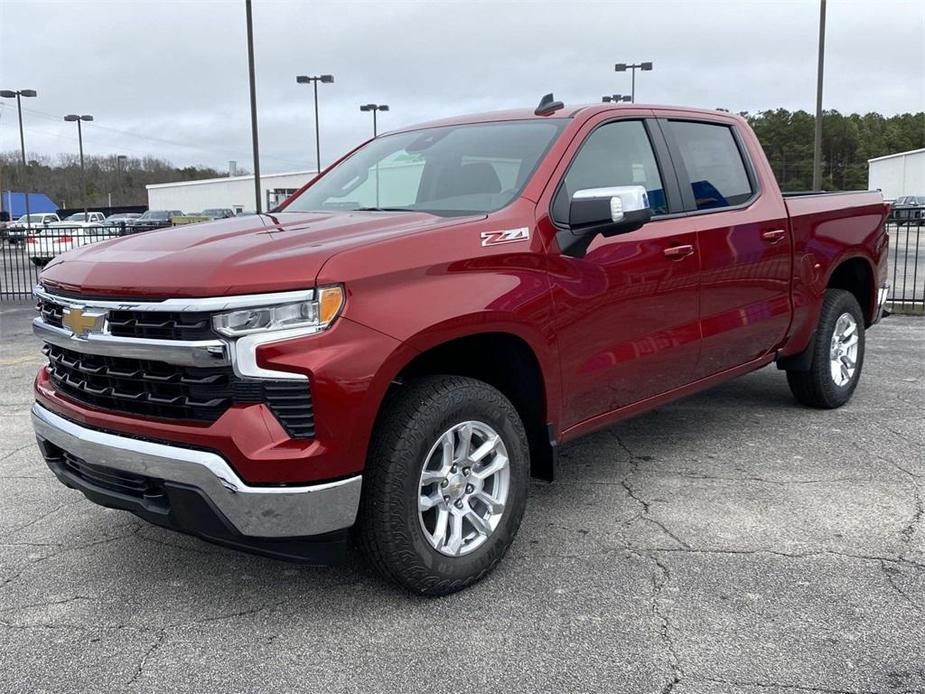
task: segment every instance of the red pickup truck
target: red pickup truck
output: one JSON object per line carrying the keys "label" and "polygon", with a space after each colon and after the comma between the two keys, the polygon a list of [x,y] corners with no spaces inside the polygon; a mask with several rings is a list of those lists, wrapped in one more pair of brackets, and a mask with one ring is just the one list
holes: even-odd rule
{"label": "red pickup truck", "polygon": [[272,212],[117,239],[67,252],[47,265],[35,290],[39,313],[33,324],[49,359],[35,380],[34,426],[45,461],[61,481],[101,505],[128,510],[149,521],[231,546],[284,558],[317,562],[338,558],[350,536],[381,573],[422,594],[446,594],[476,582],[497,564],[514,538],[526,507],[529,476],[552,479],[558,446],[595,429],[776,362],[800,404],[831,409],[849,401],[863,366],[865,331],[881,317],[886,276],[888,207],[877,192],[782,196],[757,139],[742,118],[723,112],[636,105],[565,106],[546,97],[537,109],[455,118],[382,135],[357,148]]}

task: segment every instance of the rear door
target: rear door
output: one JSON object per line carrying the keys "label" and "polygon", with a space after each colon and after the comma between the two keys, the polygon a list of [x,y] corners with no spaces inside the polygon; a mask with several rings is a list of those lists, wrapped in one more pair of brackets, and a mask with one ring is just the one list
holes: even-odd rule
{"label": "rear door", "polygon": [[696,365],[700,348],[698,301],[699,258],[696,233],[690,232],[676,215],[681,204],[678,186],[656,121],[640,117],[613,118],[611,114],[589,122],[579,137],[580,146],[567,155],[567,169],[561,174],[549,208],[552,219],[560,229],[567,219],[570,198],[577,190],[639,184],[646,188],[655,217],[638,230],[608,238],[597,236],[583,257],[554,256],[550,273],[556,317],[555,326],[562,366],[564,403],[562,424],[565,428],[688,383]]}
{"label": "rear door", "polygon": [[787,212],[774,181],[760,182],[744,139],[734,123],[668,118],[659,121],[669,146],[677,174],[686,212],[686,227],[696,233],[700,259],[700,309],[703,350],[694,378],[702,378],[756,359],[772,350],[783,340],[790,321],[790,285],[792,254]]}

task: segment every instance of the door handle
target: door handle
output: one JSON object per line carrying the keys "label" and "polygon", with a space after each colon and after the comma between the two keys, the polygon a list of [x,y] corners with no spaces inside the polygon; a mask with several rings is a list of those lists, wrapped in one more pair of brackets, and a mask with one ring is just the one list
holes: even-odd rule
{"label": "door handle", "polygon": [[779,230],[774,230],[766,231],[761,234],[762,238],[772,244],[775,244],[779,242],[784,239],[786,235],[786,231],[778,229]]}
{"label": "door handle", "polygon": [[681,245],[669,247],[664,249],[663,252],[665,256],[674,260],[680,260],[694,253],[694,247],[689,244]]}

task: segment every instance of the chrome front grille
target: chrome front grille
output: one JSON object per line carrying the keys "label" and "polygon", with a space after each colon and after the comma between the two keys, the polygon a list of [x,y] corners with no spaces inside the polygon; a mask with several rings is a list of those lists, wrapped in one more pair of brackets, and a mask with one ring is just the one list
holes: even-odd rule
{"label": "chrome front grille", "polygon": [[229,354],[235,345],[212,331],[212,311],[226,309],[225,299],[168,300],[164,302],[120,302],[56,296],[37,289],[39,318],[34,322],[35,333],[45,341],[49,377],[58,392],[67,399],[99,409],[125,415],[189,421],[215,421],[233,405],[261,403],[267,406],[291,438],[310,439],[316,435],[311,387],[308,378],[279,372],[279,378],[263,378],[237,373]]}

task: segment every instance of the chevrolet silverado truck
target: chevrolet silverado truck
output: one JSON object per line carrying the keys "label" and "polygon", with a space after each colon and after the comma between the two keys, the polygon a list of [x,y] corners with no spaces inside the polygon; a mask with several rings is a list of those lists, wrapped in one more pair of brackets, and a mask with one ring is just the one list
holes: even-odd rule
{"label": "chevrolet silverado truck", "polygon": [[381,573],[420,594],[445,595],[480,580],[501,560],[518,530],[527,502],[529,477],[552,479],[558,447],[586,433],[774,363],[784,372],[797,402],[816,408],[837,408],[852,398],[863,368],[866,330],[880,319],[885,293],[888,207],[877,192],[782,195],[757,139],[741,117],[722,112],[626,104],[568,107],[545,96],[538,108],[445,120],[381,135],[352,151],[272,212],[156,231],[75,249],[48,263],[35,290],[39,314],[33,323],[48,359],[35,378],[32,420],[44,460],[60,481],[95,502],[204,539],[280,558],[316,562],[336,561],[351,540]]}

